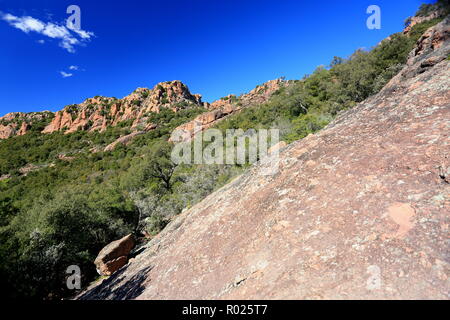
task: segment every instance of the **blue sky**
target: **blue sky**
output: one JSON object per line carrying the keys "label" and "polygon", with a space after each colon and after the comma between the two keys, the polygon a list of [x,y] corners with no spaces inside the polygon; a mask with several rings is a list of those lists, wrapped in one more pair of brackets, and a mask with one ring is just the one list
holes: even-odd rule
{"label": "blue sky", "polygon": [[[65,105],[82,102],[86,98],[101,95],[121,98],[139,87],[152,87],[159,82],[179,79],[188,85],[192,93],[201,93],[204,101],[212,101],[230,93],[239,94],[250,90],[260,83],[283,76],[289,79],[299,79],[310,73],[319,65],[327,65],[334,56],[346,57],[359,47],[370,48],[389,35],[402,30],[404,18],[414,14],[422,1],[363,0],[327,1],[280,0],[276,1],[248,0],[125,1],[81,0],[0,0],[0,40],[0,115],[14,111],[61,110]],[[85,35],[72,32],[61,34],[65,21],[70,16],[65,11],[73,3],[81,8],[81,27]],[[381,8],[381,30],[368,30],[366,8],[374,3]],[[24,17],[32,17],[31,26],[40,32],[23,28]]]}

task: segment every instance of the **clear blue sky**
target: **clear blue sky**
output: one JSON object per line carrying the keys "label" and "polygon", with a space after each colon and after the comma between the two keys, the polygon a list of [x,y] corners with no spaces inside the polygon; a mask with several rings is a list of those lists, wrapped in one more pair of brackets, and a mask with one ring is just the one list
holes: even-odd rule
{"label": "clear blue sky", "polygon": [[[91,0],[0,0],[0,11],[4,18],[0,20],[0,115],[14,111],[58,110],[69,104],[77,103],[96,95],[123,97],[138,87],[152,87],[159,82],[179,79],[188,85],[192,93],[201,93],[204,101],[212,101],[230,93],[239,94],[250,90],[260,83],[283,76],[289,79],[298,79],[311,72],[319,65],[327,65],[334,56],[346,57],[359,47],[370,48],[389,35],[402,30],[404,18],[414,14],[421,3],[431,1],[353,0],[340,1],[322,0],[311,1],[295,0],[187,0],[183,1]],[[85,40],[75,33],[68,38],[58,38],[54,27],[42,32],[42,26],[65,25],[67,7],[74,3],[81,8],[81,29],[91,33]],[[373,3],[381,7],[382,30],[369,30],[366,26],[366,8]],[[23,31],[25,22],[31,28],[36,28],[39,32],[32,30]],[[77,39],[77,44],[66,46],[72,39]],[[35,19],[24,21],[26,15]]]}

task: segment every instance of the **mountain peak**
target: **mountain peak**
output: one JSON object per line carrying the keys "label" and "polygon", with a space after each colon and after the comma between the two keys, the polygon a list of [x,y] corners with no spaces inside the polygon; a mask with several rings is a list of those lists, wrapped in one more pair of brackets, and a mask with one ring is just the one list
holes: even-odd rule
{"label": "mountain peak", "polygon": [[[37,121],[41,124],[47,122],[41,133],[63,132],[66,134],[75,132],[79,130],[104,132],[109,126],[115,126],[123,122],[129,122],[129,126],[134,130],[145,130],[155,127],[148,123],[150,113],[159,113],[163,108],[167,108],[175,112],[192,107],[202,107],[215,111],[214,121],[248,106],[266,102],[280,88],[287,86],[291,82],[281,79],[274,79],[259,85],[249,92],[238,97],[234,95],[229,95],[210,104],[202,101],[202,94],[192,94],[186,84],[179,80],[161,82],[155,85],[152,89],[141,87],[136,88],[133,92],[121,99],[111,97],[97,96],[85,99],[82,103],[67,105],[61,110],[54,113],[47,111],[43,112],[27,113],[18,112],[10,113],[0,118],[0,140],[24,134],[34,127]],[[204,114],[202,118],[208,118],[208,114]]]}

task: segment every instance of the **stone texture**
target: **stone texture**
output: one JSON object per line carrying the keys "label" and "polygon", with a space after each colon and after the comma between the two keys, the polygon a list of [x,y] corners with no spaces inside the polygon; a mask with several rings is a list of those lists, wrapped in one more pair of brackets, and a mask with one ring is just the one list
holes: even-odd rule
{"label": "stone texture", "polygon": [[129,254],[133,248],[135,244],[134,235],[130,234],[118,240],[112,242],[103,248],[95,260],[95,264],[99,273],[99,274],[108,276],[112,274],[127,263]]}
{"label": "stone texture", "polygon": [[419,73],[414,72],[430,55],[442,57],[450,54],[450,45],[448,40],[434,51],[416,56],[397,78],[392,81],[378,94],[344,113],[318,134],[309,136],[286,147],[281,151],[279,171],[276,175],[263,175],[270,162],[256,164],[249,171],[177,217],[156,237],[146,245],[146,249],[116,275],[104,282],[91,287],[77,298],[84,299],[446,299],[450,298],[448,241],[450,218],[450,186],[446,178],[450,172],[450,60],[442,60]]}
{"label": "stone texture", "polygon": [[281,141],[279,142],[268,149],[268,154],[270,154],[276,152],[280,152],[280,150],[287,146],[287,143],[285,141]]}

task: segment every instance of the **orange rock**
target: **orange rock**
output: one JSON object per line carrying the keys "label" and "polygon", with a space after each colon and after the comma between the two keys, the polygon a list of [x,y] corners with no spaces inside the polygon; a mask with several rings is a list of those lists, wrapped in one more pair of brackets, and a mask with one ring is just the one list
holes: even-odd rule
{"label": "orange rock", "polygon": [[24,121],[23,121],[19,130],[17,133],[17,135],[23,135],[27,133],[29,127],[27,123]]}

